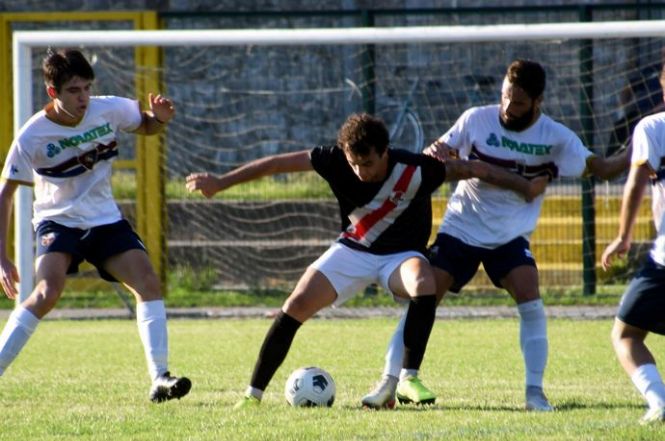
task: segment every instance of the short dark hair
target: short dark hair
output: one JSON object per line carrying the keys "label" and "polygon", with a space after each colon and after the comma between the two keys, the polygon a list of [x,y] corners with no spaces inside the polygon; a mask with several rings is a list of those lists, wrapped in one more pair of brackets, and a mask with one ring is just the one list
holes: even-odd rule
{"label": "short dark hair", "polygon": [[530,60],[518,59],[510,64],[507,70],[506,77],[510,83],[519,87],[524,90],[531,99],[539,98],[543,94],[546,83],[546,76],[544,68],[538,63]]}
{"label": "short dark hair", "polygon": [[352,154],[363,156],[370,154],[372,149],[378,154],[382,155],[388,147],[390,140],[388,131],[383,121],[367,113],[357,113],[349,116],[341,127],[338,132],[337,141],[339,147],[345,150],[348,149]]}
{"label": "short dark hair", "polygon": [[67,49],[58,51],[54,51],[49,48],[47,55],[44,59],[42,65],[44,80],[46,84],[53,87],[59,92],[64,83],[76,76],[88,80],[94,80],[95,76],[92,67],[84,56],[79,50],[73,49]]}

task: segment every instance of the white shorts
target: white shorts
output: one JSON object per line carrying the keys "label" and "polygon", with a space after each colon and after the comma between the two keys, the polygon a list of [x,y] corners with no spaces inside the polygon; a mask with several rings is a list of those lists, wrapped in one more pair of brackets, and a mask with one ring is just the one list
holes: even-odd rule
{"label": "white shorts", "polygon": [[339,243],[335,243],[310,266],[325,275],[335,289],[337,296],[333,306],[339,306],[358,292],[373,283],[377,283],[387,291],[392,292],[389,288],[389,279],[393,272],[406,260],[413,257],[418,257],[427,261],[424,255],[416,251],[408,251],[384,255],[378,255],[356,250]]}

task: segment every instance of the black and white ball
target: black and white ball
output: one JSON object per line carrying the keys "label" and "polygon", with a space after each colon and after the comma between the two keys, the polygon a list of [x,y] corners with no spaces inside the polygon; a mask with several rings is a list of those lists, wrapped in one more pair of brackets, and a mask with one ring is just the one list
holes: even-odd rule
{"label": "black and white ball", "polygon": [[330,374],[321,368],[315,367],[305,367],[294,370],[288,378],[285,385],[285,396],[288,403],[294,407],[305,406],[303,407],[326,406],[332,406],[335,398],[336,390],[335,382]]}

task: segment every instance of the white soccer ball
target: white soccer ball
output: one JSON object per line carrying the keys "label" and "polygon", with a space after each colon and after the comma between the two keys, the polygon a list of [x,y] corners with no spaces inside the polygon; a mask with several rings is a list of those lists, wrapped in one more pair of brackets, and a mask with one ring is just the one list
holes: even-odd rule
{"label": "white soccer ball", "polygon": [[302,406],[306,407],[323,406],[332,406],[335,398],[336,390],[335,382],[330,374],[321,368],[315,367],[305,367],[297,369],[291,373],[285,384],[285,396],[288,403],[295,407]]}

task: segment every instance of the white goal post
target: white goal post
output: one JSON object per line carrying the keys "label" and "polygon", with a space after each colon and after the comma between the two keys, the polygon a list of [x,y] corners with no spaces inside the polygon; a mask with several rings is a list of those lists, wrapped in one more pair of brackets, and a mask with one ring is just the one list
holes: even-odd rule
{"label": "white goal post", "polygon": [[[13,35],[14,133],[28,120],[34,111],[32,94],[34,81],[31,51],[35,47],[104,46],[130,47],[147,46],[169,47],[178,46],[250,46],[329,45],[431,43],[516,41],[656,37],[665,37],[665,21],[619,21],[607,22],[473,26],[453,26],[366,28],[304,29],[212,30],[106,31],[16,31]],[[20,301],[30,294],[33,284],[33,233],[31,222],[32,189],[21,186],[15,200],[15,243],[16,261],[21,279],[20,290]]]}

